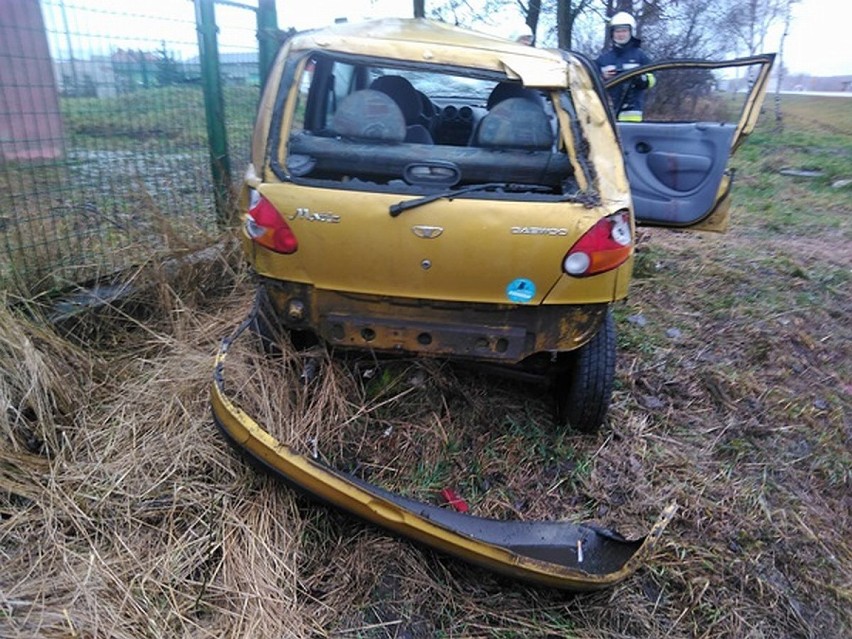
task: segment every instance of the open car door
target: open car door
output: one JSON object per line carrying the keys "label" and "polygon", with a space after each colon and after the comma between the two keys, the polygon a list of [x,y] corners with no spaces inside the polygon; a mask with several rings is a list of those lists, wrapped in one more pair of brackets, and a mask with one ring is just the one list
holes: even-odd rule
{"label": "open car door", "polygon": [[[764,54],[722,62],[695,60],[667,60],[624,72],[604,84],[608,89],[621,85],[629,86],[641,74],[654,73],[655,85],[646,92],[644,115],[642,122],[618,122],[617,127],[623,150],[637,224],[689,228],[721,232],[726,230],[729,222],[732,175],[728,165],[733,153],[754,128],[765,96],[770,72],[775,54]],[[611,105],[617,114],[619,105]]]}

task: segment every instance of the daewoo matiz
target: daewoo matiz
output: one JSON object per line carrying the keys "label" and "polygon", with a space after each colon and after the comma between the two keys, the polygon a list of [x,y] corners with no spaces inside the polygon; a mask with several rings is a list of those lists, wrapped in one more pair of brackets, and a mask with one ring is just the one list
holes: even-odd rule
{"label": "daewoo matiz", "polygon": [[[729,219],[731,176],[727,166],[731,154],[756,123],[773,58],[771,54],[720,63],[684,60],[661,63],[620,74],[611,84],[629,83],[644,72],[657,75],[643,122],[619,123],[592,62],[567,51],[536,48],[422,19],[388,19],[336,26],[297,35],[284,44],[267,80],[260,105],[241,200],[244,213],[243,246],[258,283],[256,310],[248,325],[269,341],[288,334],[296,346],[315,342],[333,350],[453,358],[544,382],[552,387],[560,421],[585,432],[599,429],[607,412],[614,378],[616,342],[611,306],[628,295],[637,224],[724,231]],[[641,543],[564,522],[527,522],[510,530],[494,522],[406,500],[286,450],[226,397],[222,383],[227,340],[217,361],[213,411],[226,434],[246,452],[318,496],[404,534],[473,561],[542,582],[570,588],[591,588],[613,583],[635,568]]]}

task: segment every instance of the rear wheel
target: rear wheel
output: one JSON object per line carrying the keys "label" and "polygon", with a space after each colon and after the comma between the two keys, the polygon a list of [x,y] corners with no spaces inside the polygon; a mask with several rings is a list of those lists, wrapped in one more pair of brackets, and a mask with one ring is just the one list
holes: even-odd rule
{"label": "rear wheel", "polygon": [[283,336],[283,332],[272,307],[268,299],[268,295],[264,287],[258,285],[255,295],[255,306],[249,329],[259,340],[263,352],[269,355],[277,355],[281,353],[280,343]]}
{"label": "rear wheel", "polygon": [[603,323],[593,338],[581,348],[569,354],[570,360],[567,370],[556,377],[554,390],[556,398],[559,422],[583,432],[590,433],[597,432],[603,423],[611,400],[615,371],[616,349],[616,337],[615,324],[611,311],[608,311]]}

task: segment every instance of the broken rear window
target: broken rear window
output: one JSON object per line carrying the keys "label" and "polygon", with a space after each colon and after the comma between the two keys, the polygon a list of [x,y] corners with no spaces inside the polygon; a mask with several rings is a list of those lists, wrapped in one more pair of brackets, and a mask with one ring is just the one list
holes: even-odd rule
{"label": "broken rear window", "polygon": [[[299,89],[292,129],[285,133],[287,144],[286,176],[290,179],[348,188],[426,194],[444,189],[503,183],[545,197],[559,197],[578,191],[569,157],[560,141],[559,122],[548,91],[523,87],[519,82],[488,75],[477,76],[454,69],[435,67],[416,69],[342,59],[319,54],[309,59],[297,81]],[[482,188],[483,198],[491,190]]]}

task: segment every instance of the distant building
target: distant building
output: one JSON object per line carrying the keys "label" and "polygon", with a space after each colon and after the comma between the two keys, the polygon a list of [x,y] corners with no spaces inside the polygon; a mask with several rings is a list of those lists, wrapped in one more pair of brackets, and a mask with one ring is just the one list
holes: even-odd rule
{"label": "distant building", "polygon": [[57,60],[54,64],[58,84],[61,95],[67,97],[114,97],[118,92],[115,74],[110,56],[93,56],[89,59]]}
{"label": "distant building", "polygon": [[0,92],[5,106],[0,110],[0,161],[42,160],[60,158],[63,153],[63,132],[56,81],[53,72],[44,23],[38,0],[0,0]]}
{"label": "distant building", "polygon": [[157,54],[149,51],[133,50],[127,50],[119,48],[110,57],[116,86],[118,93],[128,93],[140,88],[149,88],[159,84],[157,75],[159,58]]}
{"label": "distant building", "polygon": [[93,55],[87,59],[68,59],[55,61],[54,66],[60,92],[63,97],[111,97],[144,89],[175,84],[180,84],[197,80],[200,74],[200,68],[198,64],[187,63],[176,61],[164,51],[145,51],[118,48],[111,55]]}
{"label": "distant building", "polygon": [[791,74],[783,78],[781,89],[784,91],[802,91],[825,92],[847,92],[852,91],[852,76],[843,76],[817,77],[804,74]]}
{"label": "distant building", "polygon": [[[261,82],[259,68],[259,57],[256,51],[240,53],[219,53],[219,60],[220,75],[224,84],[233,85],[240,85],[259,86]],[[188,66],[200,69],[200,59],[196,56],[187,61]]]}

